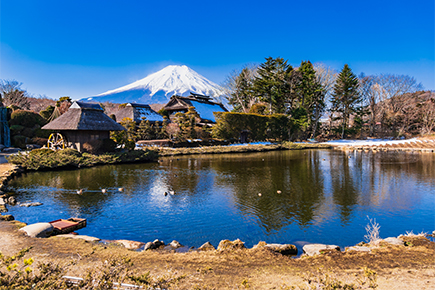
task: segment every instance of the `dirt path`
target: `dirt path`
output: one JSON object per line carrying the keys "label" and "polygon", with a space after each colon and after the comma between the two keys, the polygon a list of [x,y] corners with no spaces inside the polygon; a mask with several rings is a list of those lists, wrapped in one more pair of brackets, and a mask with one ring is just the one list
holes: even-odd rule
{"label": "dirt path", "polygon": [[248,286],[252,289],[291,289],[290,286],[301,287],[296,289],[307,289],[307,281],[311,279],[313,285],[318,281],[332,280],[350,284],[366,279],[364,275],[364,266],[376,272],[377,289],[434,289],[435,281],[435,244],[424,238],[409,238],[409,246],[392,246],[386,245],[375,250],[371,253],[337,252],[326,253],[320,256],[295,259],[266,251],[249,249],[226,252],[213,251],[205,252],[175,253],[157,251],[135,252],[116,245],[106,245],[53,237],[44,239],[30,238],[19,232],[16,223],[0,221],[0,251],[6,255],[13,255],[23,248],[32,247],[25,257],[32,257],[38,262],[53,262],[64,266],[65,274],[82,277],[91,269],[96,269],[106,261],[114,257],[130,257],[134,265],[131,269],[137,273],[150,272],[152,279],[173,279],[176,283],[171,284],[171,289],[242,289]]}

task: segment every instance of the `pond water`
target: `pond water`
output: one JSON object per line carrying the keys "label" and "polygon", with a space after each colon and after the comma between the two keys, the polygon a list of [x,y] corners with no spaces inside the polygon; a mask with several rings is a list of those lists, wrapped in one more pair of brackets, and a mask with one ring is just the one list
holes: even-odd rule
{"label": "pond water", "polygon": [[[414,233],[431,232],[435,229],[435,154],[425,153],[379,153],[347,152],[331,150],[302,150],[259,153],[189,156],[162,159],[157,163],[102,166],[72,171],[40,172],[27,173],[11,181],[9,185],[19,202],[42,202],[43,206],[29,207],[9,206],[9,211],[18,220],[29,223],[55,220],[59,218],[80,217],[88,219],[88,227],[77,231],[81,234],[95,236],[105,239],[126,239],[146,242],[158,239],[168,242],[176,240],[184,245],[198,247],[209,240],[216,247],[221,239],[241,239],[249,248],[261,241],[272,243],[292,243],[300,247],[306,243],[331,243],[341,247],[354,245],[364,240],[369,216],[381,225],[380,234],[383,238],[400,235],[412,230]],[[83,196],[76,193],[78,189],[84,189]],[[175,195],[165,193],[174,190]]]}

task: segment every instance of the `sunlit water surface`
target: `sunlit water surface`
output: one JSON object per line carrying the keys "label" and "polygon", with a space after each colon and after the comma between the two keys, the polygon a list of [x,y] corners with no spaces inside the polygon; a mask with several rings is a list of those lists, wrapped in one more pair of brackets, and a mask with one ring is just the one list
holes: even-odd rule
{"label": "sunlit water surface", "polygon": [[[19,202],[42,202],[43,206],[29,207],[9,206],[9,211],[17,219],[26,223],[45,222],[61,218],[80,217],[88,219],[88,226],[77,233],[110,240],[125,239],[147,242],[158,238],[166,242],[176,240],[185,245],[198,247],[209,240],[216,247],[221,239],[241,239],[248,248],[261,241],[272,243],[292,243],[299,247],[308,242],[337,244],[342,247],[352,245],[364,240],[365,230],[369,216],[381,225],[381,237],[397,236],[411,230],[415,233],[432,232],[435,228],[435,154],[345,152],[330,150],[302,150],[226,155],[187,156],[176,158],[164,158],[158,163],[103,166],[72,171],[41,172],[27,173],[9,183]],[[76,193],[78,189],[84,189],[83,196]],[[174,191],[175,195],[164,195],[169,191]],[[107,189],[107,193],[102,193],[101,189]]]}

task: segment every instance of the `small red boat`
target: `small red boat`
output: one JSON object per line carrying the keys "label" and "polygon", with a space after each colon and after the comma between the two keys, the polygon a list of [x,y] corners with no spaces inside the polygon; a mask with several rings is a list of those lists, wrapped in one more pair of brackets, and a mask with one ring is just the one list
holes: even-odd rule
{"label": "small red boat", "polygon": [[86,227],[86,219],[78,218],[70,218],[68,219],[60,219],[53,221],[49,222],[54,228],[53,233],[54,235],[63,234],[67,234],[79,229]]}

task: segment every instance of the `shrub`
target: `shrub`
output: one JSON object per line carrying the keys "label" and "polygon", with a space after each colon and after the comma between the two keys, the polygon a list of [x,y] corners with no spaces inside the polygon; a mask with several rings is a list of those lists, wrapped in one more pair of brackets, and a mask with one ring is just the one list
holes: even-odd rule
{"label": "shrub", "polygon": [[13,135],[18,135],[25,127],[21,125],[12,125],[11,127],[10,125],[10,130]]}
{"label": "shrub", "polygon": [[10,125],[21,125],[25,127],[32,128],[37,124],[37,125],[41,126],[45,125],[46,122],[44,118],[40,115],[32,111],[22,110],[16,110],[11,114],[11,118],[9,122]]}
{"label": "shrub", "polygon": [[32,150],[29,154],[30,157],[43,156],[45,156],[50,155],[55,153],[56,152],[52,150],[47,148],[42,148],[40,149],[36,149]]}
{"label": "shrub", "polygon": [[26,146],[27,137],[26,137],[22,135],[16,135],[12,137],[12,139],[14,146],[24,149]]}

